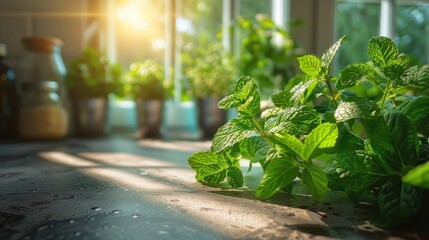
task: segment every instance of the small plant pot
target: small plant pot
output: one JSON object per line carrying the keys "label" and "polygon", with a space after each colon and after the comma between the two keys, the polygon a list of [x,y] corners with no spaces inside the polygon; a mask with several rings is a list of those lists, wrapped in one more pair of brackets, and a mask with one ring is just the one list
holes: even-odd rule
{"label": "small plant pot", "polygon": [[136,106],[138,127],[137,138],[161,138],[161,127],[163,119],[163,115],[164,101],[162,100],[147,100],[137,99],[136,102]]}
{"label": "small plant pot", "polygon": [[77,137],[101,137],[105,136],[109,133],[108,118],[108,99],[103,97],[97,97],[99,98],[78,99],[72,100],[73,122],[74,132]]}
{"label": "small plant pot", "polygon": [[198,123],[203,135],[203,138],[209,139],[213,138],[219,127],[223,126],[225,124],[227,117],[227,111],[221,109],[217,106],[222,97],[206,97],[197,99],[198,115]]}

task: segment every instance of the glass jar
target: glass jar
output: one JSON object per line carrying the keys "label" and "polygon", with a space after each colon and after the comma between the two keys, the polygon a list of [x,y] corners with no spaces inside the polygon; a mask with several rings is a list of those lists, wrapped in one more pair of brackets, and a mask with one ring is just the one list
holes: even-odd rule
{"label": "glass jar", "polygon": [[0,43],[0,140],[9,140],[17,138],[18,122],[19,99],[17,85],[15,79],[15,75],[13,70],[8,66],[4,60],[6,59],[7,53],[6,45]]}
{"label": "glass jar", "polygon": [[22,102],[19,114],[19,135],[22,140],[50,140],[62,138],[66,136],[68,131],[68,120],[67,113],[63,105],[60,97],[58,93],[58,83],[51,81],[41,81],[43,82],[25,83],[22,84],[22,91],[21,98]]}
{"label": "glass jar", "polygon": [[18,79],[20,84],[31,83],[35,83],[45,81],[55,81],[58,85],[58,93],[63,103],[66,104],[67,102],[65,82],[66,68],[61,55],[61,49],[64,43],[59,39],[54,37],[38,36],[34,36],[30,37],[24,37],[22,40],[25,50],[21,63],[21,67],[19,72]]}

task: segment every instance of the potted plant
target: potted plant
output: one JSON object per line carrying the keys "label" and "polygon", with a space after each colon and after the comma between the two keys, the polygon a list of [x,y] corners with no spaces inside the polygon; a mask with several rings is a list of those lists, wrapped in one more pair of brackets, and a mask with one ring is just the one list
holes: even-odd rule
{"label": "potted plant", "polygon": [[92,47],[87,47],[79,56],[70,62],[66,79],[68,91],[71,103],[75,134],[78,136],[88,137],[95,136],[102,136],[108,133],[108,95],[112,93],[120,95],[122,92],[122,85],[121,81],[122,67],[109,61],[104,53],[97,49]]}
{"label": "potted plant", "polygon": [[125,75],[125,83],[124,88],[125,94],[135,100],[136,104],[138,125],[138,131],[137,138],[157,138],[161,137],[161,126],[163,119],[163,113],[164,101],[170,94],[172,87],[167,81],[164,81],[164,69],[162,64],[154,60],[146,60],[132,63]]}
{"label": "potted plant", "polygon": [[212,138],[219,127],[223,125],[226,121],[227,112],[223,109],[219,109],[217,105],[221,98],[227,94],[233,81],[234,76],[232,58],[230,54],[225,51],[220,43],[214,43],[203,49],[199,49],[197,57],[193,58],[186,69],[185,74],[189,81],[189,95],[193,96],[197,101],[198,115],[198,124],[203,133],[203,136],[207,138]]}

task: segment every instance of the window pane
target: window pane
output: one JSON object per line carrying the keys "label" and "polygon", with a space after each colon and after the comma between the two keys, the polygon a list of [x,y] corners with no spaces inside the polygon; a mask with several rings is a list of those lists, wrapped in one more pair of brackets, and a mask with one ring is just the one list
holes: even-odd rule
{"label": "window pane", "polygon": [[[163,61],[164,51],[164,1],[154,0],[147,0],[143,1],[139,0],[116,0],[116,24],[115,28],[116,34],[117,60],[119,62],[125,66],[127,66],[134,61],[140,61],[148,59],[155,59],[159,61]],[[151,11],[147,11],[147,9],[151,9]]]}
{"label": "window pane", "polygon": [[397,38],[395,39],[398,45],[400,52],[406,53],[414,58],[414,60],[420,63],[428,63],[429,39],[429,3],[421,1],[403,1],[398,3],[396,10],[396,24]]}
{"label": "window pane", "polygon": [[367,47],[367,42],[371,37],[379,35],[380,13],[380,3],[372,1],[354,1],[336,0],[335,21],[335,30],[336,34],[335,38],[337,39],[344,35],[348,35],[348,42],[342,46],[337,55],[336,60],[335,69],[341,69],[353,62],[363,62],[368,60]]}
{"label": "window pane", "polygon": [[271,11],[271,1],[267,0],[241,0],[240,3],[239,10],[240,8],[239,14],[240,16],[245,18],[254,20],[255,16],[260,13],[270,15]]}

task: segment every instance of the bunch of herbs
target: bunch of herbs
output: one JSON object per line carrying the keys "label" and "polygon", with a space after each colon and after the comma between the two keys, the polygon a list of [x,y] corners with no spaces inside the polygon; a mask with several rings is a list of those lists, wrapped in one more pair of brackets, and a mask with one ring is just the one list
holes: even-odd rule
{"label": "bunch of herbs", "polygon": [[[253,78],[247,76],[239,78],[233,85],[232,92],[219,103],[219,107],[223,109],[235,108],[238,112],[238,117],[232,119],[218,130],[214,137],[210,151],[198,152],[192,155],[188,161],[190,165],[196,172],[196,179],[204,184],[214,185],[226,180],[232,188],[242,187],[244,183],[239,163],[242,157],[250,160],[249,172],[252,165],[258,163],[264,168],[264,174],[256,190],[256,197],[264,199],[270,198],[279,191],[293,192],[293,180],[299,178],[308,192],[316,201],[323,201],[330,190],[344,190],[352,201],[372,204],[379,209],[378,225],[386,227],[395,226],[415,216],[421,208],[429,187],[429,159],[428,155],[429,117],[429,97],[404,94],[408,88],[427,88],[429,84],[429,65],[418,66],[412,65],[409,56],[400,53],[392,40],[386,37],[375,37],[369,40],[368,47],[369,61],[365,63],[354,63],[346,66],[336,78],[330,73],[330,66],[335,54],[347,38],[343,37],[331,46],[320,58],[312,55],[306,55],[298,58],[299,66],[303,73],[292,78],[282,91],[274,93],[271,97],[274,107],[260,113],[260,97],[257,84]],[[357,94],[349,89],[367,82],[378,87],[382,93],[380,99],[371,99]]]}

